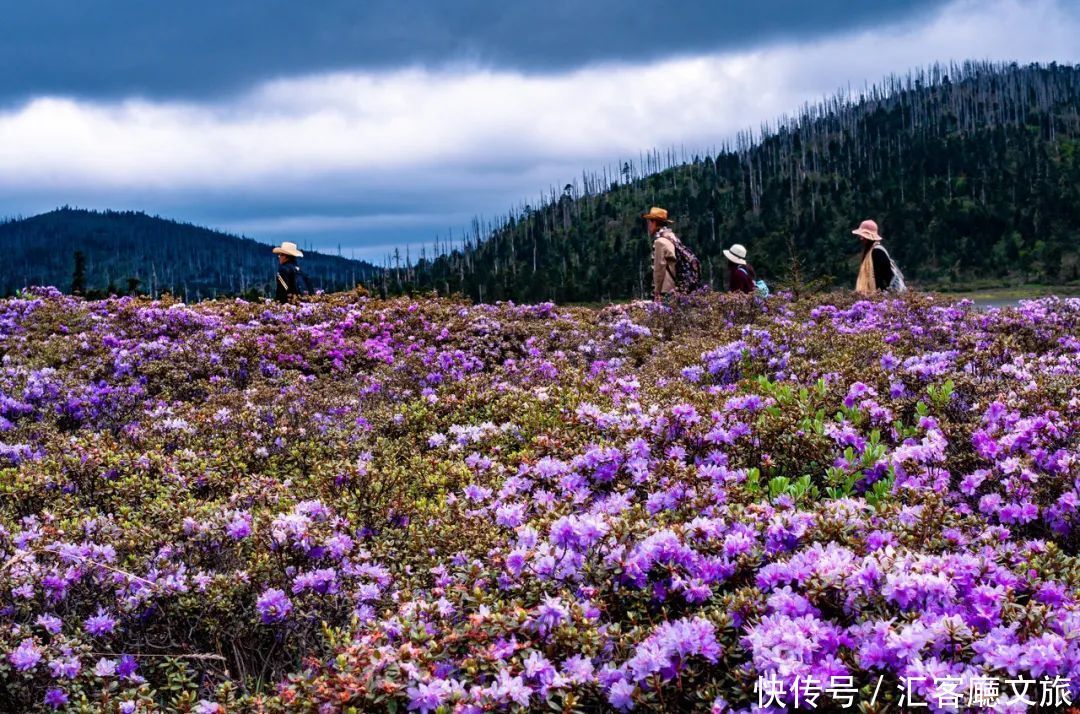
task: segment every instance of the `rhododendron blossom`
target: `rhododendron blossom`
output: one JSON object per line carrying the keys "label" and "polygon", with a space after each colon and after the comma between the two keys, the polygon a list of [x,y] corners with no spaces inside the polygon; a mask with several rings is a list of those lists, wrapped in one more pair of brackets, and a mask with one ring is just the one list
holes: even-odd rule
{"label": "rhododendron blossom", "polygon": [[[819,682],[819,707],[844,708],[824,687],[882,681],[877,706],[969,694],[990,678],[1035,680],[1057,698],[1080,695],[1080,594],[1075,576],[1080,530],[1080,300],[1049,298],[985,312],[932,295],[682,296],[669,307],[636,302],[599,308],[472,304],[441,298],[378,300],[356,294],[320,295],[291,306],[223,299],[191,305],[129,297],[90,302],[34,288],[0,303],[0,581],[0,688],[13,712],[104,708],[128,714],[174,703],[191,711],[411,712],[582,711],[785,711]],[[1006,686],[987,711],[1025,710]],[[771,685],[783,689],[786,703],[760,707],[757,696]]]}

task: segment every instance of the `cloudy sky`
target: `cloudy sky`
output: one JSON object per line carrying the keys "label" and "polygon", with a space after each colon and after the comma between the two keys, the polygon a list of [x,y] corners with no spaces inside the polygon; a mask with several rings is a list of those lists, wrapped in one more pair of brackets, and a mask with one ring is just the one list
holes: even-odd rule
{"label": "cloudy sky", "polygon": [[938,62],[971,59],[1080,63],[1080,0],[815,0],[779,0],[678,2],[607,0],[320,0],[191,0],[163,3],[140,0],[0,0],[0,216],[30,215],[63,205],[140,210],[240,233],[268,242],[289,241],[377,260],[396,246],[417,248],[468,224],[474,215],[496,216],[582,174],[658,148],[705,149],[844,87],[861,88],[887,75]]}

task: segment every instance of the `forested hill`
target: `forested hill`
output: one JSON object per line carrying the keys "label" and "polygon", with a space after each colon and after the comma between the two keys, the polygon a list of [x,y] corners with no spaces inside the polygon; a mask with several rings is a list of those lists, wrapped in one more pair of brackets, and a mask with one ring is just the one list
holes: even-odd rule
{"label": "forested hill", "polygon": [[754,141],[746,134],[715,155],[681,158],[654,154],[611,174],[588,175],[552,194],[539,206],[523,206],[493,226],[474,225],[472,234],[447,252],[447,246],[435,246],[441,257],[386,274],[391,285],[461,292],[476,299],[586,301],[648,295],[650,242],[638,216],[652,205],[667,207],[677,222],[676,231],[702,260],[704,276],[722,285],[727,267],[720,250],[732,243],[744,243],[761,275],[778,283],[787,279],[792,247],[810,276],[835,276],[837,284],[854,284],[858,244],[850,232],[863,218],[876,218],[890,250],[908,276],[924,284],[1010,277],[1050,282],[1077,280],[1080,264],[1080,67],[972,64],[935,68],[892,79],[857,97],[841,95],[763,128]]}
{"label": "forested hill", "polygon": [[[29,218],[0,223],[0,249],[5,257],[0,263],[0,294],[8,295],[28,285],[51,285],[70,293],[75,278],[77,253],[81,253],[85,262],[83,271],[86,294],[130,293],[136,290],[156,296],[165,291],[192,300],[217,296],[270,294],[278,261],[266,244],[192,225],[133,212],[99,212],[65,208]],[[305,251],[302,267],[317,287],[329,291],[353,288],[359,281],[368,281],[377,271],[370,263]]]}

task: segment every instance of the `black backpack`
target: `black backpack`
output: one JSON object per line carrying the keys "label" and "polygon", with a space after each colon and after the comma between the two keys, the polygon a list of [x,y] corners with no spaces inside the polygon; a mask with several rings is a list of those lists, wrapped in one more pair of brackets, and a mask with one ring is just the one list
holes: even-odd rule
{"label": "black backpack", "polygon": [[669,236],[673,243],[676,257],[676,268],[673,277],[677,291],[684,293],[691,292],[701,287],[701,278],[700,261],[677,237]]}

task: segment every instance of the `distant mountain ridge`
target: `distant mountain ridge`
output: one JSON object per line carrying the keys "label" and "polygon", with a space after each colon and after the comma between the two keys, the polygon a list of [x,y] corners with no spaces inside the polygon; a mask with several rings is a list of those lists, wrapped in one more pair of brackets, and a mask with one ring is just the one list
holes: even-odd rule
{"label": "distant mountain ridge", "polygon": [[[51,285],[65,292],[71,292],[77,251],[85,255],[85,288],[87,293],[129,292],[131,288],[156,296],[166,291],[190,300],[229,295],[271,294],[277,262],[268,244],[202,227],[131,211],[93,211],[66,207],[39,215],[0,223],[0,248],[6,257],[0,264],[0,294],[9,295],[28,285]],[[328,291],[350,289],[360,282],[370,282],[380,270],[368,262],[307,251],[301,265],[315,287]]]}

